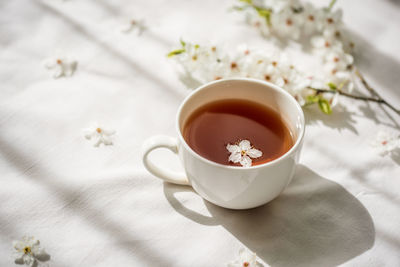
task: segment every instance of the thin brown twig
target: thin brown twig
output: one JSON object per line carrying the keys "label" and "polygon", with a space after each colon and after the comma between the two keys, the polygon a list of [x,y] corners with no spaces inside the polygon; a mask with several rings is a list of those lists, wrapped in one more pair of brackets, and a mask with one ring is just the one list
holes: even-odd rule
{"label": "thin brown twig", "polygon": [[312,90],[313,90],[317,93],[329,93],[333,94],[337,93],[344,96],[351,98],[360,100],[369,101],[380,103],[384,103],[384,100],[370,97],[367,97],[354,95],[338,90],[318,89],[320,88],[307,87]]}
{"label": "thin brown twig", "polygon": [[377,91],[373,89],[365,79],[363,75],[362,75],[356,68],[355,73],[359,78],[366,89],[379,99],[383,101],[380,103],[384,104],[394,111],[399,115],[400,115],[400,109],[395,108],[395,107],[382,98],[382,97]]}
{"label": "thin brown twig", "polygon": [[376,96],[377,97],[368,97],[350,94],[342,91],[340,90],[332,90],[324,89],[309,87],[309,89],[313,90],[317,93],[329,93],[334,94],[338,93],[340,95],[359,100],[375,102],[381,104],[383,104],[387,106],[399,115],[400,115],[400,110],[394,107],[385,100],[371,87],[367,84],[365,80],[366,79],[362,80],[364,85],[368,90]]}
{"label": "thin brown twig", "polygon": [[372,94],[380,98],[381,98],[379,94],[368,84],[364,77],[358,70],[357,68],[355,71],[355,73],[359,78],[366,89]]}

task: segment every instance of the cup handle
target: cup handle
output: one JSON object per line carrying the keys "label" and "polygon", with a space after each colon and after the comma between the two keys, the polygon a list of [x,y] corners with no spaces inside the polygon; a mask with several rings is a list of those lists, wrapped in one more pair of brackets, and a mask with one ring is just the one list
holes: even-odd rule
{"label": "cup handle", "polygon": [[178,143],[177,139],[167,136],[153,136],[145,141],[142,147],[143,163],[147,170],[154,175],[162,179],[167,182],[183,185],[190,185],[185,173],[183,172],[176,172],[161,168],[155,165],[148,157],[151,151],[158,148],[166,148],[170,150],[176,154],[178,153]]}

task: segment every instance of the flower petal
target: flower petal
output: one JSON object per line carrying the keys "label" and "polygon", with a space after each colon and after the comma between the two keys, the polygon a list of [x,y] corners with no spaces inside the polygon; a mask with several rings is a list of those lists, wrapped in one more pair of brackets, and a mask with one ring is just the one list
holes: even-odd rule
{"label": "flower petal", "polygon": [[233,163],[237,163],[241,161],[242,157],[240,152],[233,152],[229,157],[229,161],[232,161]]}
{"label": "flower petal", "polygon": [[133,26],[132,23],[128,23],[124,24],[122,27],[121,25],[120,31],[124,33],[127,33],[131,32],[132,28],[133,30]]}
{"label": "flower petal", "polygon": [[242,248],[239,252],[239,258],[241,263],[243,264],[245,262],[249,263],[249,266],[256,266],[256,260],[257,258],[256,253],[253,252],[244,248]]}
{"label": "flower petal", "polygon": [[35,258],[30,254],[24,254],[22,258],[22,259],[24,263],[25,264],[31,266],[34,264],[35,260]]}
{"label": "flower petal", "polygon": [[64,71],[63,67],[59,66],[57,66],[56,65],[55,70],[53,74],[53,78],[58,78],[64,75]]}
{"label": "flower petal", "polygon": [[99,147],[102,142],[102,139],[100,138],[97,140],[98,141],[93,144],[95,147]]}
{"label": "flower petal", "polygon": [[246,253],[246,249],[242,247],[239,251],[239,255],[240,259],[244,258]]}
{"label": "flower petal", "polygon": [[40,245],[40,241],[36,239],[33,237],[29,237],[27,241],[28,245],[31,247],[37,246]]}
{"label": "flower petal", "polygon": [[243,156],[240,161],[240,164],[244,167],[251,167],[252,163],[252,159],[251,161],[250,157],[246,156]]}
{"label": "flower petal", "polygon": [[46,254],[44,248],[43,248],[39,246],[36,246],[32,247],[32,252],[35,257],[39,257],[45,254]]}
{"label": "flower petal", "polygon": [[233,153],[240,152],[240,147],[236,145],[232,145],[228,144],[226,147],[227,150],[231,153]]}
{"label": "flower petal", "polygon": [[86,133],[85,132],[84,137],[89,140],[92,138],[93,134],[91,133]]}
{"label": "flower petal", "polygon": [[262,156],[262,151],[261,151],[257,149],[254,148],[250,149],[245,153],[252,158],[258,158]]}
{"label": "flower petal", "polygon": [[113,143],[111,139],[104,136],[101,138],[101,142],[102,141],[104,145],[112,145]]}
{"label": "flower petal", "polygon": [[13,246],[16,250],[21,251],[22,251],[25,246],[24,242],[20,241],[13,241]]}
{"label": "flower petal", "polygon": [[22,251],[15,251],[13,254],[13,258],[14,256],[16,263],[17,261],[23,263],[23,256],[26,254]]}
{"label": "flower petal", "polygon": [[44,61],[43,62],[43,66],[48,69],[53,69],[56,65],[57,67],[57,64],[55,60],[53,59],[48,59]]}
{"label": "flower petal", "polygon": [[315,48],[320,48],[324,46],[325,42],[325,39],[321,36],[315,36],[311,38],[311,42],[312,46],[317,47]]}
{"label": "flower petal", "polygon": [[103,131],[103,135],[104,134],[109,136],[114,134],[117,132],[114,130],[103,129],[102,133]]}
{"label": "flower petal", "polygon": [[239,144],[239,146],[242,151],[246,151],[250,149],[251,147],[250,141],[246,140],[242,140]]}
{"label": "flower petal", "polygon": [[344,54],[345,60],[345,62],[350,65],[351,64],[354,62],[354,59],[352,55],[346,53]]}

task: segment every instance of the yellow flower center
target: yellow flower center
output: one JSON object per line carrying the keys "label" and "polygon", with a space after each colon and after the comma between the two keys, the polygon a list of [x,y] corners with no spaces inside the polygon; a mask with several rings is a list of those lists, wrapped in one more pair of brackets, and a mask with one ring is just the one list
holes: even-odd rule
{"label": "yellow flower center", "polygon": [[62,64],[62,60],[61,59],[57,59],[56,63],[57,61],[57,64]]}
{"label": "yellow flower center", "polygon": [[246,155],[246,151],[242,150],[241,153],[242,156],[245,156]]}
{"label": "yellow flower center", "polygon": [[244,262],[243,265],[244,267],[248,267],[250,265],[249,262]]}
{"label": "yellow flower center", "polygon": [[24,254],[28,254],[31,253],[31,247],[27,246],[26,247],[25,246],[23,250]]}
{"label": "yellow flower center", "polygon": [[102,130],[101,128],[97,128],[96,130],[99,134],[100,132],[101,134]]}

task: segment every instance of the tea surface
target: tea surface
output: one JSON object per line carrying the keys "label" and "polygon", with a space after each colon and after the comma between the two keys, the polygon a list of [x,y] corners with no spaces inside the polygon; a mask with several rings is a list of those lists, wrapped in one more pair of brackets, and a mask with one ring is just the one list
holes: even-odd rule
{"label": "tea surface", "polygon": [[238,145],[241,140],[249,140],[252,146],[262,152],[262,156],[257,158],[252,158],[252,166],[260,164],[276,159],[281,156],[289,150],[293,145],[293,139],[290,131],[278,113],[268,107],[248,100],[233,99],[221,100],[209,103],[195,110],[189,117],[184,125],[183,136],[186,141],[192,149],[200,155],[210,160],[221,164],[228,165],[241,166],[242,165],[228,160],[231,154],[227,149],[227,144]]}

